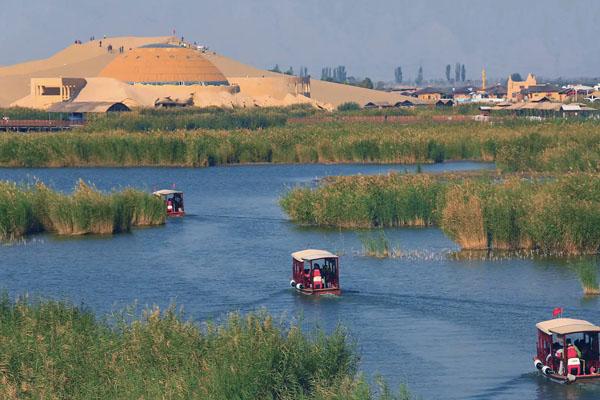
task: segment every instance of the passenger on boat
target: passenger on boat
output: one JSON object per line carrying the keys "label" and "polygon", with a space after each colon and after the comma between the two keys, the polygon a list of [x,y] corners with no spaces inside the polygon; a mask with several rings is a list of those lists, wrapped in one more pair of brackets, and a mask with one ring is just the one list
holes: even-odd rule
{"label": "passenger on boat", "polygon": [[[567,339],[566,342],[568,373],[570,373],[572,366],[576,366],[575,370],[576,370],[578,375],[580,371],[581,355],[580,350],[575,346],[572,343],[571,339]],[[556,357],[560,359],[559,373],[564,374],[563,355],[564,349],[560,349],[556,351]]]}
{"label": "passenger on boat", "polygon": [[319,264],[315,264],[315,266],[313,270],[313,289],[321,289],[322,287],[322,278]]}
{"label": "passenger on boat", "polygon": [[174,210],[177,211],[181,211],[182,200],[181,196],[177,193],[173,196],[173,202]]}
{"label": "passenger on boat", "polygon": [[[567,339],[567,357],[568,359],[573,358],[581,358],[581,352],[576,346],[572,344],[571,339]],[[564,349],[560,349],[556,351],[556,356],[560,358],[562,358]]]}
{"label": "passenger on boat", "polygon": [[170,198],[168,201],[167,199],[167,210],[168,212],[172,212],[173,210],[173,202]]}
{"label": "passenger on boat", "polygon": [[304,269],[304,274],[303,274],[306,288],[307,287],[311,287],[310,276],[310,269]]}

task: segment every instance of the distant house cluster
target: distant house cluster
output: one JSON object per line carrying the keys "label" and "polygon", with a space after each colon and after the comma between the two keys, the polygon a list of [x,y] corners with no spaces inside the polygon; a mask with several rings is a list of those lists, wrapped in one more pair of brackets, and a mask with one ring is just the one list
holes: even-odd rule
{"label": "distant house cluster", "polygon": [[474,103],[480,104],[481,116],[486,118],[493,112],[500,110],[519,116],[557,117],[580,116],[600,116],[597,109],[588,105],[600,100],[600,84],[593,86],[577,84],[561,86],[547,83],[539,83],[535,75],[530,74],[523,80],[509,76],[505,85],[497,84],[486,87],[484,78],[482,87],[474,87],[470,86],[451,88],[396,86],[390,90],[402,96],[404,100],[393,103],[372,101],[364,104],[364,108],[391,108],[424,106],[441,107],[451,107],[457,105]]}

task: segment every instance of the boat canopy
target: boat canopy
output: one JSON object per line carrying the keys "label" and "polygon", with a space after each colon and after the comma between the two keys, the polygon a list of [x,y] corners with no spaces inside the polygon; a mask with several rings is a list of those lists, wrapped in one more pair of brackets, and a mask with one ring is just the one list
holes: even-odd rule
{"label": "boat canopy", "polygon": [[600,327],[593,324],[588,321],[568,318],[557,318],[554,319],[537,323],[536,327],[543,332],[549,335],[553,334],[564,335],[585,332],[600,332]]}
{"label": "boat canopy", "polygon": [[292,253],[292,257],[300,262],[309,261],[327,258],[338,258],[338,256],[327,251],[324,250],[308,249]]}
{"label": "boat canopy", "polygon": [[163,196],[177,194],[183,194],[183,192],[182,191],[163,189],[165,190],[161,190],[153,192],[153,195],[159,196]]}

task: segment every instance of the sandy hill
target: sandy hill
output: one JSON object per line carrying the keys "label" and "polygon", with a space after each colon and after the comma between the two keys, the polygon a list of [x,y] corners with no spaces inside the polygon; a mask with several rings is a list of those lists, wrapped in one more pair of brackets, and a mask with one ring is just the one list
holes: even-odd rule
{"label": "sandy hill", "polygon": [[[393,103],[408,99],[415,101],[414,98],[401,95],[397,93],[390,93],[319,80],[311,79],[311,97],[315,100],[322,103],[329,103],[336,106],[342,103],[352,101],[363,105],[371,101],[386,101]],[[208,57],[223,73],[228,79],[233,80],[237,77],[259,77],[278,76],[279,74],[253,67],[239,62],[228,57],[216,54],[210,54]]]}
{"label": "sandy hill", "polygon": [[[74,44],[46,59],[31,61],[11,66],[0,67],[0,107],[7,107],[13,102],[26,96],[30,91],[29,85],[31,77],[95,77],[112,59],[118,55],[118,48],[123,46],[127,49],[133,48],[152,43],[167,43],[175,38],[169,37],[119,37],[102,39],[102,47],[99,46],[99,40],[78,45]],[[110,55],[105,47],[111,44],[115,51]]]}
{"label": "sandy hill", "polygon": [[[29,86],[31,77],[75,77],[88,78],[97,77],[102,69],[119,54],[117,49],[123,45],[126,50],[152,43],[168,43],[178,40],[173,37],[117,37],[113,38],[102,39],[102,48],[97,40],[79,45],[74,44],[46,59],[27,62],[11,66],[0,67],[0,107],[7,107],[12,103],[27,96],[30,91]],[[391,103],[407,99],[408,97],[393,93],[389,93],[312,79],[311,83],[312,99],[319,103],[326,103],[336,106],[344,102],[353,101],[363,105],[370,101],[387,101]],[[243,78],[276,77],[281,75],[247,65],[227,57],[212,53],[206,53],[207,58],[215,64],[228,79],[233,82],[237,80],[242,88],[246,87],[246,96],[254,97],[256,105],[269,104],[271,94],[266,94],[264,88],[270,86],[265,84],[261,90],[255,83],[250,84],[249,80],[243,85]],[[111,44],[114,50],[112,54],[108,53],[106,47]],[[281,96],[276,96],[278,103],[284,100]],[[251,101],[245,98],[244,104]],[[120,88],[117,92],[121,93],[124,89]],[[258,93],[252,93],[255,87]]]}

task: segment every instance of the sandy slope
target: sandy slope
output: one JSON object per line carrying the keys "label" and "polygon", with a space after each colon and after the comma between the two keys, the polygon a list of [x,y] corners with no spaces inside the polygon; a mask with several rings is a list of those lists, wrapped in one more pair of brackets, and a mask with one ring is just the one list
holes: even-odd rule
{"label": "sandy slope", "polygon": [[[103,46],[99,47],[99,40],[78,45],[74,44],[44,60],[37,60],[11,66],[0,67],[0,107],[6,107],[29,94],[29,85],[31,77],[97,77],[100,72],[118,53],[118,47],[123,46],[127,49],[153,43],[167,43],[177,39],[170,37],[120,37],[103,39]],[[277,77],[282,75],[256,68],[218,54],[207,53],[206,57],[216,65],[231,82],[240,81],[240,85],[244,90],[238,100],[232,100],[229,95],[221,96],[214,101],[220,104],[241,105],[284,105],[289,103],[303,102],[300,98],[293,99],[279,93],[265,93],[266,84],[258,84],[249,80],[243,84],[243,78]],[[370,101],[387,101],[391,103],[408,98],[405,96],[312,79],[311,83],[312,99],[319,103],[326,103],[336,106],[344,102],[353,101],[363,105]],[[103,94],[102,98],[118,98],[127,88],[109,86],[115,90],[115,95]],[[140,104],[150,103],[150,96],[146,99],[143,93],[137,94],[129,92],[130,97],[142,96],[138,98]],[[115,50],[112,54],[108,54],[105,47],[111,43]],[[91,84],[90,89],[99,87]]]}
{"label": "sandy slope", "polygon": [[[127,49],[151,43],[166,43],[174,38],[168,37],[149,37],[145,38],[131,37],[121,37],[103,39],[103,47],[99,47],[99,40],[78,45],[73,44],[45,60],[37,60],[0,68],[0,107],[6,107],[30,93],[29,83],[31,77],[95,77],[118,53],[118,47],[123,46]],[[106,51],[107,44],[112,44],[115,50],[112,55]]]}
{"label": "sandy slope", "polygon": [[[345,102],[353,101],[363,105],[370,101],[387,101],[391,103],[408,99],[415,101],[414,98],[405,96],[395,93],[391,93],[373,90],[335,83],[311,79],[311,87],[312,99],[322,103],[328,103],[336,106]],[[256,68],[239,62],[230,58],[220,55],[209,54],[208,57],[223,73],[228,79],[232,80],[236,77],[259,77],[278,76],[278,74]]]}
{"label": "sandy slope", "polygon": [[[0,76],[15,75],[26,75],[41,71],[64,67],[73,64],[77,64],[103,55],[107,55],[106,47],[110,44],[114,47],[114,52],[111,58],[118,54],[118,47],[124,46],[128,49],[152,43],[166,43],[175,38],[170,37],[121,37],[117,38],[112,38],[102,39],[103,47],[99,46],[99,40],[92,42],[87,42],[81,45],[72,44],[63,50],[46,59],[40,60],[36,60],[5,67],[0,67]],[[90,76],[84,69],[79,72],[80,76]]]}

